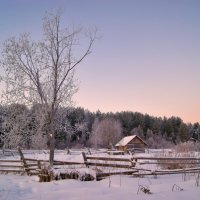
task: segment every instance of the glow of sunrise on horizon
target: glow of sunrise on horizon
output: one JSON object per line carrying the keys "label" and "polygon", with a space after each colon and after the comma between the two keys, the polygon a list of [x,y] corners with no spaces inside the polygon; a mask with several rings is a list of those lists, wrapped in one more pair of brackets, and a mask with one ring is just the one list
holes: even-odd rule
{"label": "glow of sunrise on horizon", "polygon": [[200,95],[199,91],[200,83],[199,75],[200,73],[200,1],[196,0],[189,1],[185,0],[102,0],[97,1],[89,0],[45,0],[41,1],[37,0],[31,0],[27,1],[23,0],[7,1],[0,0],[1,5],[0,10],[0,22],[1,26],[0,43],[2,44],[8,37],[17,36],[21,33],[29,31],[34,38],[41,38],[41,20],[45,12],[57,8],[63,8],[63,24],[76,25],[80,25],[84,28],[97,27],[101,38],[95,42],[92,53],[76,70],[76,76],[80,82],[79,87],[79,91],[75,94],[74,99],[76,106],[80,106],[92,111],[99,110],[103,112],[129,111],[145,113],[159,117],[168,116],[177,116],[182,118],[186,122],[200,122],[200,107],[199,109]]}

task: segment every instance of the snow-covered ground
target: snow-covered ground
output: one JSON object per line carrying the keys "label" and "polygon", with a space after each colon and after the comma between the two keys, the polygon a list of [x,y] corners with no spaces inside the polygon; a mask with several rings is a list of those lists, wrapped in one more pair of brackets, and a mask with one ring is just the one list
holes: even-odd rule
{"label": "snow-covered ground", "polygon": [[[113,199],[116,200],[127,200],[131,199],[138,200],[170,200],[175,200],[179,199],[184,200],[199,200],[200,188],[196,185],[198,174],[188,174],[184,176],[182,174],[176,175],[167,175],[159,176],[156,178],[152,176],[140,178],[131,176],[119,175],[109,177],[100,181],[93,181],[87,182],[69,179],[49,182],[47,183],[40,183],[37,176],[32,176],[10,175],[0,174],[0,200],[67,200],[107,200]],[[72,150],[70,155],[65,151],[57,151],[55,155],[55,160],[65,160],[70,161],[83,162],[83,158],[81,154],[82,149],[80,152]],[[27,158],[48,159],[48,152],[42,151],[24,151],[24,156]],[[150,189],[151,194],[145,194],[139,189],[143,186]],[[106,155],[104,151],[97,152],[91,152],[98,156]],[[13,155],[8,158],[18,159],[18,155],[14,156]],[[153,156],[153,152],[144,155],[147,156]],[[152,165],[150,165],[151,169]]]}
{"label": "snow-covered ground", "polygon": [[[195,180],[196,180],[194,176],[189,176],[187,181],[183,181],[182,175],[166,175],[161,177],[155,178],[135,178],[128,176],[112,176],[109,180],[109,178],[99,181],[83,182],[75,180],[65,180],[55,181],[47,183],[42,183],[38,182],[38,178],[36,176],[28,177],[30,176],[10,175],[0,175],[0,200],[29,200],[27,199],[35,200],[80,200],[112,200],[110,199],[119,200],[127,200],[131,199],[138,200],[166,200],[175,200],[179,199],[184,200],[199,200],[200,191],[200,187],[195,187]],[[139,184],[149,188],[152,194],[145,194],[140,191],[138,195]],[[173,192],[171,187],[175,184],[184,190],[179,191],[176,187]]]}

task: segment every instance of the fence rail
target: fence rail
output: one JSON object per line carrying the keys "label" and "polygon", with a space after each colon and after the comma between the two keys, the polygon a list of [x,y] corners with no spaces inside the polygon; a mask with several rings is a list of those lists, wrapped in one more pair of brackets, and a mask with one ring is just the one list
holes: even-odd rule
{"label": "fence rail", "polygon": [[132,159],[141,160],[168,160],[179,161],[183,160],[196,161],[200,161],[200,158],[192,157],[139,157],[133,156]]}
{"label": "fence rail", "polygon": [[20,160],[0,160],[0,173],[22,173],[26,172],[24,171],[24,167],[22,161]]}
{"label": "fence rail", "polygon": [[125,162],[129,162],[133,160],[128,158],[124,158],[110,157],[99,157],[95,156],[97,157],[91,156],[87,156],[86,155],[87,159],[93,160],[97,160],[110,161],[114,161]]}
{"label": "fence rail", "polygon": [[[108,157],[101,157],[87,156],[83,151],[82,153],[84,161],[84,164],[87,166],[97,166],[104,167],[119,168],[123,168],[130,169],[134,167],[135,166],[135,162],[131,159],[127,158]],[[105,162],[98,162],[100,161],[107,161]]]}

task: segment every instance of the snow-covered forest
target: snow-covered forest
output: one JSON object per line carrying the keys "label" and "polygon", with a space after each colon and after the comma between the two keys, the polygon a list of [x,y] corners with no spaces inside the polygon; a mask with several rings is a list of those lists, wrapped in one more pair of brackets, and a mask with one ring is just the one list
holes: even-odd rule
{"label": "snow-covered forest", "polygon": [[[187,141],[192,139],[197,140],[199,139],[200,130],[200,126],[198,123],[192,124],[186,124],[179,117],[163,118],[159,118],[140,113],[128,112],[111,113],[91,112],[82,108],[66,107],[68,108],[61,107],[56,116],[55,131],[55,142],[56,148],[61,149],[73,147],[112,147],[109,145],[115,145],[122,137],[135,134],[138,135],[147,142],[150,148],[165,148],[178,143]],[[28,149],[47,149],[49,144],[47,125],[43,113],[42,105],[36,103],[34,106],[30,107],[20,104],[12,104],[12,105],[0,107],[0,132],[1,146],[8,148],[15,148],[19,145]]]}

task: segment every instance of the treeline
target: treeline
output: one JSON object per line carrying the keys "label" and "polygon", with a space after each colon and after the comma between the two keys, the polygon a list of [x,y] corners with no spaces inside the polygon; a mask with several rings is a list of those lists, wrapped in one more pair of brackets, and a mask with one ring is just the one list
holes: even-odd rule
{"label": "treeline", "polygon": [[[200,127],[199,123],[187,124],[183,122],[181,118],[177,117],[164,118],[151,116],[147,114],[142,114],[138,112],[132,112],[126,111],[114,113],[101,113],[100,111],[92,112],[82,108],[60,108],[57,115],[54,123],[56,136],[55,140],[56,148],[66,148],[74,146],[79,147],[91,146],[108,147],[113,145],[120,139],[125,136],[136,134],[143,138],[148,143],[150,148],[164,148],[171,144],[175,144],[191,140],[198,141],[200,138]],[[48,148],[49,142],[48,128],[46,118],[43,113],[43,107],[37,104],[29,108],[24,105],[17,104],[13,104],[8,106],[0,106],[0,144],[6,148],[16,148],[17,146],[21,146],[25,148],[33,148],[37,149],[42,148]]]}

